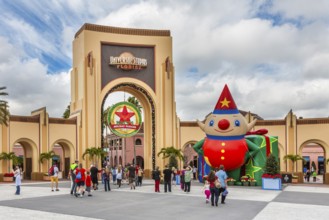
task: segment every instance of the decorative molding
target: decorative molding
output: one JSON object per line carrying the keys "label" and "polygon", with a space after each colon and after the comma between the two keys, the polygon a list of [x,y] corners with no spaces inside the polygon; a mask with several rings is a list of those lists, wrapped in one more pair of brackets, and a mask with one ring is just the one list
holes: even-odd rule
{"label": "decorative molding", "polygon": [[126,28],[107,26],[86,23],[76,32],[75,37],[76,38],[79,36],[82,31],[87,30],[101,32],[117,34],[132,35],[151,36],[170,36],[170,31],[168,30],[160,30],[142,29]]}

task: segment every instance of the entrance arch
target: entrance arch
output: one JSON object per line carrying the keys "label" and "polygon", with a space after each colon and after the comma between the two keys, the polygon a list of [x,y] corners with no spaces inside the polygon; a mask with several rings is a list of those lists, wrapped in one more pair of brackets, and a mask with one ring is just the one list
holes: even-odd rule
{"label": "entrance arch", "polygon": [[26,179],[31,179],[32,177],[32,172],[37,172],[39,167],[39,162],[38,157],[39,159],[37,146],[32,140],[25,138],[20,138],[13,143],[12,149],[14,149],[15,145],[19,144],[23,149],[24,154],[23,159],[23,164],[24,169],[23,171],[25,180]]}
{"label": "entrance arch", "polygon": [[[101,116],[101,124],[103,124],[103,111],[105,102],[108,95],[114,92],[118,91],[122,91],[127,92],[131,94],[138,99],[144,111],[144,143],[151,143],[151,149],[147,147],[144,147],[144,158],[151,158],[151,161],[146,159],[145,163],[146,167],[151,167],[150,164],[152,165],[152,169],[154,170],[156,165],[156,152],[155,142],[156,144],[155,135],[155,114],[156,116],[155,108],[155,104],[153,100],[154,94],[150,94],[151,89],[146,85],[143,82],[134,80],[134,81],[127,79],[127,81],[132,81],[128,83],[126,82],[120,82],[116,81],[117,84],[113,83],[114,84],[110,83],[106,85],[103,91],[107,91],[102,95]],[[104,144],[103,135],[102,137],[102,147]],[[142,86],[138,84],[144,85]]]}

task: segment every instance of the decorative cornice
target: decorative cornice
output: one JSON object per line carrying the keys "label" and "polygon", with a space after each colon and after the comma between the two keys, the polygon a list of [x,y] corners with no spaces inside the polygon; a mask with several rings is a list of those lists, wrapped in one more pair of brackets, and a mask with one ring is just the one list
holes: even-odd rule
{"label": "decorative cornice", "polygon": [[180,124],[181,127],[199,127],[197,123],[198,122],[190,121],[181,121]]}
{"label": "decorative cornice", "polygon": [[308,124],[329,124],[329,118],[316,118],[312,119],[308,118],[310,119],[297,119],[297,125]]}
{"label": "decorative cornice", "polygon": [[68,119],[58,118],[49,118],[49,123],[58,124],[71,124],[75,125],[77,121],[77,120],[76,116],[75,118]]}
{"label": "decorative cornice", "polygon": [[82,31],[87,30],[101,32],[117,34],[132,35],[151,36],[170,36],[170,31],[168,30],[162,30],[142,29],[124,28],[118,27],[106,26],[93,24],[85,23],[77,32],[75,35],[75,38],[77,38]]}
{"label": "decorative cornice", "polygon": [[271,126],[272,124],[272,126],[279,125],[285,125],[286,123],[286,121],[284,120],[258,120],[257,119],[256,126],[263,125]]}
{"label": "decorative cornice", "polygon": [[39,123],[40,119],[40,115],[32,116],[22,116],[12,115],[9,117],[9,121],[12,122],[26,122]]}

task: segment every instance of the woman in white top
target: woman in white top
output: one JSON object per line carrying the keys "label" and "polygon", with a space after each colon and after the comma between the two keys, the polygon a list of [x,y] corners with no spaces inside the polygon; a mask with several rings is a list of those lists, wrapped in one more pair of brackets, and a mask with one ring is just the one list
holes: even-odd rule
{"label": "woman in white top", "polygon": [[123,172],[121,165],[119,165],[117,170],[116,173],[117,173],[116,176],[117,184],[119,189],[121,186],[121,184]]}
{"label": "woman in white top", "polygon": [[13,170],[14,175],[15,179],[16,191],[15,195],[20,195],[21,178],[21,171],[19,167],[20,166],[16,166],[15,170]]}

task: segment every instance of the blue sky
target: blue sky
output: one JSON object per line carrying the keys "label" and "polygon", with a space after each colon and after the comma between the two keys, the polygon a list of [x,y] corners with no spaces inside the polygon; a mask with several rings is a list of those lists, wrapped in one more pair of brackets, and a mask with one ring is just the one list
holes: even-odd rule
{"label": "blue sky", "polygon": [[170,30],[173,38],[173,62],[175,67],[177,115],[183,120],[203,119],[205,115],[212,111],[225,84],[228,84],[236,103],[240,109],[253,112],[267,119],[283,118],[291,109],[299,117],[329,117],[329,111],[329,33],[329,1],[321,0],[317,1],[307,0],[272,1],[239,0],[205,1],[164,0],[154,1],[146,0],[142,1],[80,0],[31,0],[27,1],[11,0],[0,0],[0,86],[6,86],[11,114],[28,115],[32,111],[46,105],[51,117],[60,117],[70,101],[70,71],[72,63],[72,42],[75,34],[84,23],[92,23],[120,27],[156,29]]}

